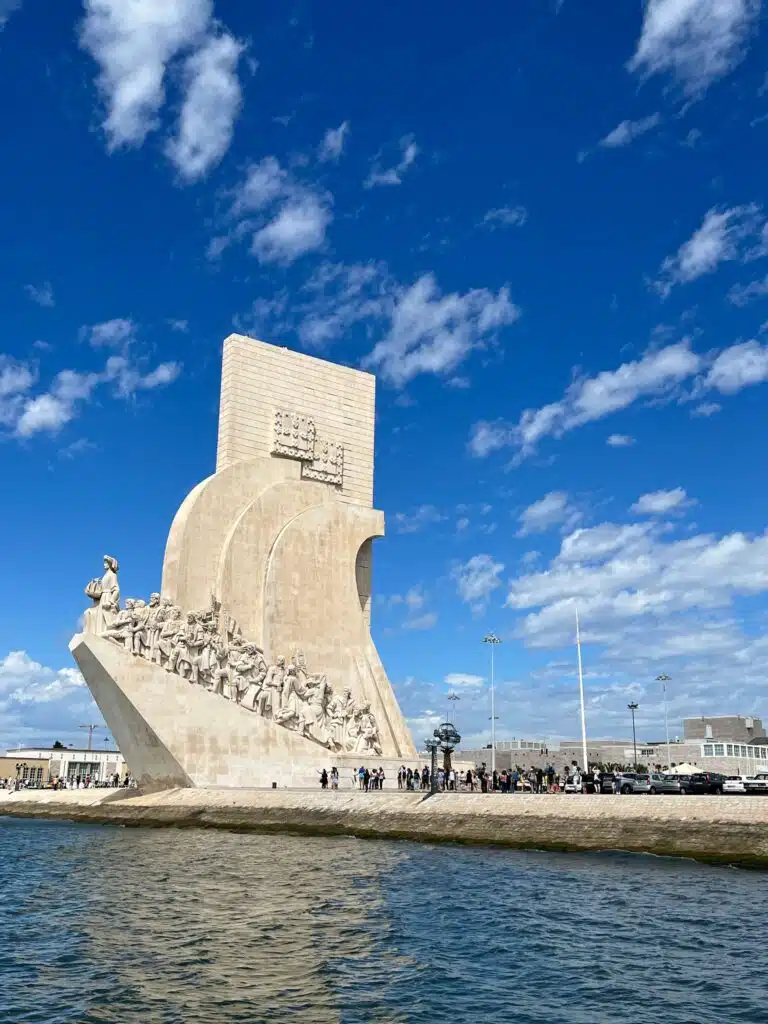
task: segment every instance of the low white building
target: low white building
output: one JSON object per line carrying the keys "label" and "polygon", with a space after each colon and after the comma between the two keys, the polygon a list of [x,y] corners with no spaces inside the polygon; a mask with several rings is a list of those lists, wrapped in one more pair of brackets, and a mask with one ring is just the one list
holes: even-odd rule
{"label": "low white building", "polygon": [[18,747],[6,751],[5,760],[12,759],[21,766],[18,777],[31,784],[41,784],[58,778],[73,780],[79,776],[82,780],[90,776],[91,782],[107,782],[117,773],[123,779],[127,771],[125,760],[119,750],[99,749],[36,747]]}

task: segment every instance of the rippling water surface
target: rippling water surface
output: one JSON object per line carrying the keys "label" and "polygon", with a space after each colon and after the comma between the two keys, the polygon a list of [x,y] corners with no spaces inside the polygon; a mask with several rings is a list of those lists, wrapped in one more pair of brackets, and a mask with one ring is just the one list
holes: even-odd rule
{"label": "rippling water surface", "polygon": [[4,1024],[83,1022],[217,1024],[303,1020],[304,1024],[371,1022],[502,1024],[692,1024],[767,1021],[765,930],[768,913],[768,876],[651,857],[556,855],[352,839],[116,828],[0,819],[0,1021]]}

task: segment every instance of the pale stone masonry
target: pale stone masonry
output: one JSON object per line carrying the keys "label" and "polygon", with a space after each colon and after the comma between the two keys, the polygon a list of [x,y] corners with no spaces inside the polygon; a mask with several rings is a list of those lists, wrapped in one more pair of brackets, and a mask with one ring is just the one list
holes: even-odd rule
{"label": "pale stone masonry", "polygon": [[216,472],[199,483],[183,500],[168,535],[160,590],[145,602],[119,607],[118,560],[105,557],[105,575],[88,583],[86,593],[95,604],[85,615],[85,633],[74,636],[70,648],[135,777],[144,788],[227,786],[311,786],[320,768],[334,766],[351,776],[352,764],[385,765],[389,774],[404,760],[413,763],[418,754],[369,632],[372,540],[384,534],[384,514],[373,507],[375,380],[370,374],[234,334],[224,341]]}
{"label": "pale stone masonry", "polygon": [[584,851],[626,851],[680,856],[751,867],[768,868],[768,800],[755,797],[663,796],[652,797],[471,794],[440,793],[432,796],[395,790],[391,775],[384,792],[315,792],[196,789],[174,789],[152,794],[138,794],[133,790],[28,791],[0,792],[0,814],[132,825],[215,827],[281,832],[492,844],[517,848]]}
{"label": "pale stone masonry", "polygon": [[373,506],[374,427],[375,419],[375,377],[370,374],[233,333],[224,342],[217,457],[217,473],[237,462],[270,455],[275,413],[282,410],[298,411],[314,420],[319,436],[344,444],[344,480],[338,491],[339,498],[369,507]]}

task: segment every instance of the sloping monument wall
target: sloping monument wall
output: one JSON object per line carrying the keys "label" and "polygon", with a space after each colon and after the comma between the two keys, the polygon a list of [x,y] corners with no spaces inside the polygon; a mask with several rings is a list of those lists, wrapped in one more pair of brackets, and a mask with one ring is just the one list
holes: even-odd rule
{"label": "sloping monument wall", "polygon": [[164,560],[161,591],[148,602],[119,603],[118,565],[106,558],[104,577],[88,585],[93,607],[86,615],[86,632],[73,638],[71,649],[129,765],[146,786],[317,785],[317,768],[337,764],[415,761],[416,750],[369,632],[372,540],[384,533],[383,514],[372,507],[375,380],[370,374],[233,334],[225,341],[216,472],[196,486],[184,500],[171,526]]}

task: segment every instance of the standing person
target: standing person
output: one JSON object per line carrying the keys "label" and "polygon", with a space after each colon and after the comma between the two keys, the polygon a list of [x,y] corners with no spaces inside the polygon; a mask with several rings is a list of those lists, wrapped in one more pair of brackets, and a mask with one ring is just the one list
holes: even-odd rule
{"label": "standing person", "polygon": [[456,791],[456,774],[455,769],[451,768],[448,775],[449,789],[451,791]]}
{"label": "standing person", "polygon": [[361,766],[358,771],[358,781],[359,789],[362,790],[364,789],[364,783],[366,771],[364,767]]}
{"label": "standing person", "polygon": [[468,769],[466,775],[466,784],[470,791],[474,793],[474,777],[472,771]]}
{"label": "standing person", "polygon": [[368,768],[363,768],[363,788],[365,792],[369,792],[370,780],[370,772]]}
{"label": "standing person", "polygon": [[406,788],[411,791],[413,787],[413,773],[410,767],[406,771]]}
{"label": "standing person", "polygon": [[379,767],[379,789],[383,790],[383,787],[385,779],[385,775],[383,767]]}
{"label": "standing person", "polygon": [[331,769],[330,776],[331,786],[332,790],[338,790],[339,786],[339,774],[337,769],[334,765]]}
{"label": "standing person", "polygon": [[320,774],[320,780],[321,788],[325,791],[328,787],[328,774],[327,769],[323,768]]}
{"label": "standing person", "polygon": [[482,793],[488,793],[488,777],[485,771],[483,769],[480,774],[480,784]]}
{"label": "standing person", "polygon": [[520,780],[520,774],[517,765],[512,773],[512,792],[516,794],[519,780]]}
{"label": "standing person", "polygon": [[400,790],[404,788],[405,774],[405,770],[404,766],[401,766],[398,771],[397,779],[398,785],[398,789]]}

